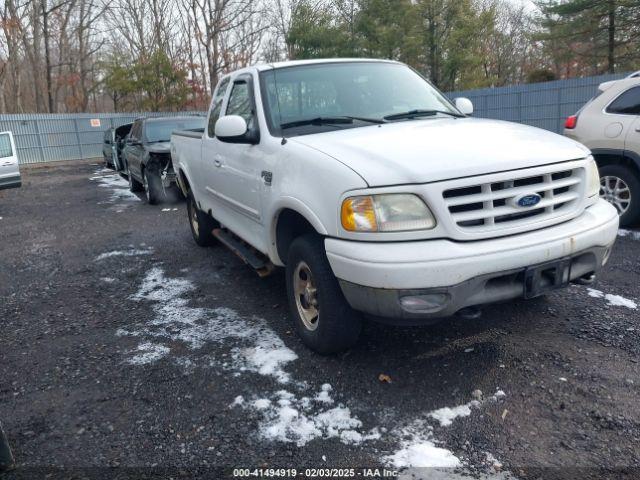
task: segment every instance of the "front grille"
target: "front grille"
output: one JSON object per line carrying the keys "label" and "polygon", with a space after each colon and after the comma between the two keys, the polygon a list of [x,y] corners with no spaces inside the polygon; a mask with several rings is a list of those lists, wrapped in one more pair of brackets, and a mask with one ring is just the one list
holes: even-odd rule
{"label": "front grille", "polygon": [[[473,231],[499,229],[504,227],[519,226],[528,222],[551,219],[563,215],[576,206],[581,197],[581,168],[576,168],[532,176],[525,176],[504,181],[483,183],[445,190],[443,194],[445,203],[455,224],[465,230]],[[529,194],[538,194],[542,199],[535,205],[528,208],[517,205],[517,199]]]}

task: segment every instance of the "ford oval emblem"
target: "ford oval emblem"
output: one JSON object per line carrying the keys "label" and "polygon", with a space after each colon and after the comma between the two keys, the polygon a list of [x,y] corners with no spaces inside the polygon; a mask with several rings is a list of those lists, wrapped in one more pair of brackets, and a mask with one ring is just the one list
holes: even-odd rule
{"label": "ford oval emblem", "polygon": [[517,205],[521,207],[531,207],[536,205],[540,202],[542,197],[538,194],[534,193],[532,194],[527,194],[517,197],[516,200]]}

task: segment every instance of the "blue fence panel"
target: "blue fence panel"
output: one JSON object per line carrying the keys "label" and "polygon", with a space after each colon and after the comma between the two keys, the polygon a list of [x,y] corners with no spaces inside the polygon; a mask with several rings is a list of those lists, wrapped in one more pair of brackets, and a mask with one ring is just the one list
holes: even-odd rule
{"label": "blue fence panel", "polygon": [[109,128],[132,122],[135,118],[152,116],[154,117],[184,115],[198,115],[204,112],[139,112],[141,113],[79,114],[30,114],[0,115],[0,131],[11,131],[14,135],[18,157],[21,164],[26,164],[102,157],[102,144],[105,131]]}
{"label": "blue fence panel", "polygon": [[607,81],[623,78],[628,74],[611,74],[598,76],[561,80],[531,84],[451,92],[446,95],[452,99],[456,97],[468,97],[474,104],[474,117],[487,118],[518,122],[561,133],[566,117],[575,113],[590,99],[596,94],[598,85]]}

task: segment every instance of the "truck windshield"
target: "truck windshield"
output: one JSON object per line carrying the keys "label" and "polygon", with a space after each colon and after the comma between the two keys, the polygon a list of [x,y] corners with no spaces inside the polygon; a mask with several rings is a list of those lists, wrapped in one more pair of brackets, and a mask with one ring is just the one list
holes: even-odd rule
{"label": "truck windshield", "polygon": [[415,72],[405,65],[388,62],[346,62],[303,65],[261,72],[261,86],[264,109],[270,130],[274,135],[282,134],[281,125],[285,125],[287,135],[300,135],[341,128],[350,128],[371,125],[370,121],[341,122],[333,124],[326,122],[308,122],[314,119],[344,117],[370,119],[381,121],[406,120],[430,118],[424,115],[406,115],[411,112],[447,113],[457,116],[462,115],[441,93]]}
{"label": "truck windshield", "polygon": [[166,142],[170,142],[171,134],[174,130],[181,130],[204,129],[205,120],[204,117],[194,117],[187,119],[171,119],[156,121],[145,122],[145,140],[147,143]]}

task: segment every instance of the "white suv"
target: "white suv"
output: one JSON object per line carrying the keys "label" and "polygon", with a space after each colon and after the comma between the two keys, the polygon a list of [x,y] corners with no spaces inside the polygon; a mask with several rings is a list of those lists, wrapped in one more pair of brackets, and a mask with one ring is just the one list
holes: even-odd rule
{"label": "white suv", "polygon": [[569,117],[565,124],[565,135],[582,143],[590,149],[599,167],[601,179],[600,196],[614,205],[620,214],[620,222],[623,227],[640,223],[640,71],[624,79],[604,83],[599,86],[597,95],[592,99],[575,115]]}
{"label": "white suv", "polygon": [[0,190],[19,187],[21,186],[21,178],[15,144],[12,134],[8,132],[0,132]]}

